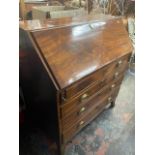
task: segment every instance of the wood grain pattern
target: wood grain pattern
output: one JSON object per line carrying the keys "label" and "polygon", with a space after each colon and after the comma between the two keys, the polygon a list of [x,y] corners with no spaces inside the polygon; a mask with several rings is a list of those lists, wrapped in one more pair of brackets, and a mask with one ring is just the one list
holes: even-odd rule
{"label": "wood grain pattern", "polygon": [[[125,71],[128,66],[128,62],[130,57],[130,54],[124,56],[119,59],[118,59],[110,64],[111,65],[106,65],[106,66],[96,71],[92,74],[82,79],[78,82],[73,85],[70,86],[63,90],[65,95],[66,96],[62,96],[62,99],[68,99],[76,94],[76,95],[82,91],[84,93],[88,90],[84,90],[88,88],[88,86],[95,85],[97,85],[91,88],[94,93],[100,87],[105,85],[111,80],[114,78],[116,78],[115,75],[116,73],[120,74]],[[68,100],[62,100],[62,103],[68,102]]]}
{"label": "wood grain pattern", "polygon": [[[91,113],[88,111],[91,109],[95,109],[92,107],[95,107],[99,104],[95,102],[97,102],[101,103],[103,101],[100,99],[107,95],[109,96],[114,92],[115,88],[120,86],[121,82],[122,82],[123,76],[120,76],[118,80],[114,80],[107,85],[101,90],[95,93],[94,96],[93,96],[87,101],[82,104],[76,103],[74,104],[74,108],[73,106],[71,110],[70,106],[69,109],[62,108],[62,114],[65,109],[68,112],[68,116],[67,114],[62,117],[62,119],[64,130],[69,128],[73,124],[77,121],[78,121],[80,117],[86,114],[87,114]],[[85,109],[82,113],[81,110],[82,108],[86,108]],[[112,86],[114,85],[115,85],[113,89]]]}
{"label": "wood grain pattern", "polygon": [[[98,90],[93,93],[92,96],[91,96],[86,100],[82,102],[81,102],[78,100],[74,100],[74,102],[67,103],[67,104],[62,106],[61,109],[62,120],[66,120],[64,119],[67,118],[71,119],[74,118],[69,115],[74,113],[77,113],[75,114],[79,113],[80,109],[83,107],[85,107],[86,108],[85,113],[87,109],[90,109],[88,108],[87,108],[90,101],[91,100],[100,92],[103,92],[103,94],[110,93],[111,93],[112,89],[111,87],[114,83],[116,88],[119,84],[120,86],[120,84],[122,80],[122,73],[118,79],[115,79],[111,81],[103,87],[103,86]],[[67,119],[66,122],[67,124]]]}
{"label": "wood grain pattern", "polygon": [[[97,97],[98,98],[94,98],[91,103],[96,103],[93,107],[89,108],[89,111],[84,115],[80,117],[79,118],[78,120],[74,122],[74,125],[70,120],[70,123],[74,126],[72,126],[69,128],[68,129],[69,122],[68,123],[66,126],[67,126],[68,130],[63,129],[63,141],[66,143],[67,142],[77,133],[92,120],[102,111],[106,108],[105,107],[109,102],[108,98],[111,97],[113,101],[114,99],[115,101],[116,93],[117,91],[118,93],[119,86],[115,88],[112,93],[108,94],[110,93],[102,93],[104,94],[100,93]],[[77,119],[74,116],[75,120]],[[82,121],[82,125],[81,123]]]}
{"label": "wood grain pattern", "polygon": [[[32,32],[33,37],[34,37],[37,44],[44,56],[57,81],[60,88],[62,89],[74,83],[80,79],[90,74],[104,66],[104,65],[109,63],[113,60],[127,54],[132,51],[132,47],[125,29],[121,22],[117,20],[111,20],[113,21],[106,22],[102,21],[93,23],[70,27],[66,27],[54,29]],[[76,70],[75,68],[76,65]]]}
{"label": "wood grain pattern", "polygon": [[64,145],[102,111],[108,103],[114,104],[116,98],[125,72],[128,67],[128,63],[132,50],[132,45],[127,33],[120,19],[116,18],[115,19],[98,16],[86,16],[88,17],[74,18],[66,18],[54,20],[40,21],[24,21],[20,22],[20,51],[26,51],[25,57],[20,58],[20,82],[28,102],[27,122],[32,125],[43,130],[50,138],[54,138],[58,146],[58,155],[64,155]]}

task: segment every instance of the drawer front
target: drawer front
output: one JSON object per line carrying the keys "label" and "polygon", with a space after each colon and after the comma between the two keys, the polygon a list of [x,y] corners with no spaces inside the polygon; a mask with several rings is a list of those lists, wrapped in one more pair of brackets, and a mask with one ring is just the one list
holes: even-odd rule
{"label": "drawer front", "polygon": [[[130,55],[127,55],[123,57],[118,59],[112,63],[99,70],[92,74],[86,77],[80,81],[69,87],[62,91],[61,98],[61,102],[64,103],[68,102],[68,99],[76,95],[79,95],[77,94],[82,92],[80,91],[84,91],[90,87],[94,85],[97,86],[98,88],[98,85],[106,85],[112,78],[117,77],[120,73],[125,71],[126,70],[128,66],[128,62],[129,58]],[[97,88],[95,86],[96,90]],[[96,91],[95,89],[93,90]]]}
{"label": "drawer front", "polygon": [[[104,93],[109,93],[109,92],[112,88],[113,86],[113,88],[118,85],[120,85],[121,81],[122,81],[123,75],[121,75],[117,78],[108,83],[106,86],[103,86],[101,83],[98,88],[97,86],[98,89],[97,89],[93,87],[88,91],[83,94],[79,96],[74,100],[71,102],[65,104],[61,106],[61,115],[62,119],[68,117],[70,113],[77,111],[77,109],[80,109],[82,114],[84,112],[88,109],[87,106],[88,102],[95,97],[98,92],[102,91]],[[90,95],[90,96],[85,99],[81,101],[81,98],[86,94],[90,94],[92,95]],[[94,92],[93,93],[95,94],[92,94],[90,93]]]}
{"label": "drawer front", "polygon": [[87,115],[90,111],[92,109],[98,104],[99,104],[104,101],[105,97],[104,95],[106,90],[101,93],[98,93],[93,99],[87,102],[81,107],[80,108],[78,107],[74,109],[73,110],[71,113],[69,111],[69,115],[66,117],[62,119],[62,127],[64,131],[69,129],[70,127],[74,126],[74,124],[78,122],[83,116],[84,118],[84,115]]}
{"label": "drawer front", "polygon": [[[63,129],[63,142],[65,143],[71,139],[76,133],[86,125],[92,120],[101,112],[102,112],[106,105],[113,100],[113,97],[115,100],[116,95],[115,97],[116,91],[120,90],[119,89],[119,85],[118,87],[116,87],[113,93],[107,94],[105,96],[101,95],[100,94],[100,98],[98,102],[96,98],[96,103],[94,107],[89,110],[87,114],[80,118],[76,123],[75,119],[74,122],[73,126],[67,129]],[[69,125],[69,122],[68,123]]]}
{"label": "drawer front", "polygon": [[[89,101],[82,105],[75,105],[74,109],[72,109],[68,110],[68,114],[67,116],[62,118],[62,126],[63,130],[67,130],[77,122],[83,117],[88,114],[89,114],[91,110],[92,112],[92,109],[98,105],[102,104],[107,97],[114,93],[114,92],[120,85],[123,77],[122,77],[116,82],[111,83],[104,88],[100,91],[96,93],[96,95]],[[62,111],[64,110],[62,109],[61,109]]]}

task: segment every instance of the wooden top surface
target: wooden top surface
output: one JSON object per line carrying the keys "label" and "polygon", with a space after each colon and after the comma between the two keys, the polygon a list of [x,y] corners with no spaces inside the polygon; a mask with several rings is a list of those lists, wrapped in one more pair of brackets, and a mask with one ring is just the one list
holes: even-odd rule
{"label": "wooden top surface", "polygon": [[88,75],[104,66],[117,58],[132,52],[132,45],[127,33],[120,19],[104,20],[100,19],[97,21],[92,20],[86,22],[81,25],[58,27],[60,28],[44,29],[40,30],[31,32],[33,38],[37,46],[45,60],[47,65],[51,71],[59,87],[62,89],[72,84],[82,78]]}

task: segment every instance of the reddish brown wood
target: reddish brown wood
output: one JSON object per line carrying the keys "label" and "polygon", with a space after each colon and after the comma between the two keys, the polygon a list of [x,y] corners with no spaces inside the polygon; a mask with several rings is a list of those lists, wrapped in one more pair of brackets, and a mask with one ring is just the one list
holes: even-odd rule
{"label": "reddish brown wood", "polygon": [[92,120],[102,111],[109,102],[114,103],[116,98],[125,72],[128,67],[128,61],[132,51],[132,45],[127,33],[120,19],[110,19],[100,16],[86,16],[88,17],[74,18],[67,18],[44,21],[24,21],[20,22],[20,46],[22,50],[27,51],[26,61],[21,60],[20,67],[20,81],[24,92],[28,102],[28,113],[27,111],[28,122],[41,128],[49,137],[53,138],[53,135],[59,147],[59,154],[63,155],[64,146],[71,138]]}
{"label": "reddish brown wood", "polygon": [[[73,119],[75,121],[71,115],[72,114],[77,117],[81,115],[82,114],[83,114],[88,111],[89,107],[91,107],[91,103],[93,106],[94,100],[92,103],[91,99],[92,101],[96,96],[102,92],[102,94],[104,94],[108,93],[108,94],[112,91],[114,90],[110,87],[113,85],[115,85],[116,88],[121,83],[122,79],[122,75],[117,79],[113,80],[103,87],[100,87],[100,89],[98,91],[94,92],[92,96],[91,96],[86,100],[82,102],[81,102],[78,100],[74,100],[74,102],[68,103],[67,104],[62,106],[61,108],[62,120],[64,120],[64,122],[65,126],[67,122],[71,125],[68,121],[70,120],[68,119]],[[84,106],[85,110],[84,111],[80,113],[80,111]]]}
{"label": "reddish brown wood", "polygon": [[[130,55],[125,55],[125,56],[120,58],[113,62],[109,65],[107,65],[103,68],[100,69],[96,71],[92,74],[82,79],[78,82],[73,85],[70,86],[64,90],[65,92],[65,97],[63,98],[67,98],[67,99],[82,91],[84,91],[83,93],[84,93],[88,90],[85,91],[83,90],[89,86],[94,85],[96,85],[95,86],[91,88],[92,93],[96,91],[102,86],[103,87],[105,85],[114,78],[116,78],[115,75],[116,73],[121,74],[128,66],[128,62]],[[119,66],[119,62],[123,62],[120,64]],[[64,102],[62,100],[62,103],[66,103]],[[67,101],[68,103],[68,100]]]}
{"label": "reddish brown wood", "polygon": [[[64,142],[68,142],[75,134],[76,133],[78,132],[91,121],[102,111],[103,111],[106,106],[106,105],[110,103],[109,98],[112,98],[112,101],[115,100],[116,95],[116,91],[117,93],[118,91],[119,86],[117,87],[110,93],[105,93],[105,92],[98,94],[96,98],[95,98],[89,103],[92,104],[96,103],[93,107],[89,108],[89,111],[84,115],[82,115],[76,122],[76,118],[74,117],[75,120],[73,124],[73,120],[71,121],[70,122],[73,126],[67,127],[68,128],[67,131],[64,127],[63,134]],[[69,123],[69,121],[67,125],[65,124],[66,126],[70,124]],[[83,122],[83,124],[80,123]]]}
{"label": "reddish brown wood", "polygon": [[[88,24],[73,26],[75,27],[64,27],[60,28],[41,31],[32,32],[32,35],[45,58],[56,79],[59,86],[62,89],[74,83],[80,79],[88,75],[104,66],[104,65],[109,63],[116,58],[118,58],[132,51],[132,47],[129,43],[129,39],[125,29],[121,21],[117,20],[112,20],[107,22],[103,21]],[[53,44],[50,43],[53,42]],[[87,35],[87,40],[86,38]],[[76,70],[75,68],[76,65]]]}

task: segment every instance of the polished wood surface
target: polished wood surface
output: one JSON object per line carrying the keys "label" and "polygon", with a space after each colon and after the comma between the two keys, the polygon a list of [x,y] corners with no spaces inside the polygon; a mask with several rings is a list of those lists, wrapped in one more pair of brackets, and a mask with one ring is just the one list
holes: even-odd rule
{"label": "polished wood surface", "polygon": [[66,18],[54,20],[40,21],[24,21],[20,22],[20,51],[26,51],[20,62],[20,82],[27,101],[29,104],[27,106],[27,119],[30,124],[37,126],[45,132],[47,136],[54,138],[58,146],[59,150],[58,155],[64,155],[64,146],[69,141],[85,126],[96,117],[99,113],[103,111],[110,102],[111,107],[115,105],[115,101],[125,73],[128,67],[128,63],[132,50],[132,45],[127,33],[120,18],[112,18],[100,16],[86,16],[88,17],[74,18]]}
{"label": "polished wood surface", "polygon": [[[108,90],[109,89],[110,90],[111,90],[111,86],[114,85],[112,86],[117,86],[117,82],[118,83],[120,82],[116,80],[118,79],[114,79],[110,81],[109,80],[109,84],[108,82],[107,84],[103,86],[102,84],[99,85],[99,89],[92,92],[94,93],[90,94],[92,93],[88,93],[92,90],[93,90],[93,88],[89,88],[89,90],[88,90],[84,93],[79,96],[72,101],[67,103],[67,104],[61,106],[61,111],[62,119],[68,117],[71,113],[76,111],[80,108],[81,108],[89,101],[99,92],[103,89],[107,90],[106,91],[108,92]],[[86,94],[87,94],[89,95],[88,98],[87,98],[83,100],[81,100],[81,97]],[[120,79],[122,77],[122,73],[118,78]],[[106,89],[104,88],[108,88]]]}
{"label": "polished wood surface", "polygon": [[[76,133],[77,133],[86,125],[91,121],[105,108],[108,103],[110,103],[110,100],[109,100],[111,97],[111,100],[115,100],[116,97],[119,89],[119,86],[117,87],[110,93],[111,94],[107,93],[103,92],[105,91],[98,93],[99,94],[88,103],[93,105],[92,107],[88,109],[87,113],[85,115],[81,115],[80,118],[79,116],[77,121],[77,117],[72,116],[75,120],[73,124],[73,119],[70,119],[72,120],[68,122],[64,122],[65,126],[69,125],[69,126],[67,130],[64,130],[63,135],[63,139],[64,143],[69,141],[75,134]],[[69,123],[70,123],[74,126],[71,126],[71,128]],[[97,104],[94,104],[95,103]]]}
{"label": "polished wood surface", "polygon": [[[82,78],[88,75],[101,68],[105,65],[109,63],[116,58],[118,58],[132,51],[132,47],[129,39],[125,29],[121,21],[117,20],[106,21],[102,21],[89,23],[70,27],[71,26],[54,29],[43,30],[32,32],[32,35],[35,39],[36,44],[37,43],[38,47],[44,56],[57,81],[59,87],[62,89],[72,84]],[[75,68],[76,65],[76,70]]]}
{"label": "polished wood surface", "polygon": [[[67,129],[68,130],[77,122],[83,117],[86,115],[89,115],[90,111],[93,111],[95,106],[96,107],[99,106],[101,104],[103,104],[103,102],[102,98],[104,98],[108,96],[108,97],[112,96],[113,93],[116,88],[119,87],[123,77],[121,76],[118,81],[114,81],[112,82],[101,90],[96,93],[92,97],[89,101],[88,103],[88,101],[83,103],[83,104],[76,103],[74,106],[74,109],[73,107],[69,109],[64,109],[62,107],[62,113],[63,111],[64,110],[68,110],[68,115],[63,115],[66,117],[62,118],[63,129],[64,133]],[[115,86],[113,89],[112,86],[113,86],[115,85]],[[95,103],[97,104],[94,104]]]}
{"label": "polished wood surface", "polygon": [[85,89],[89,86],[94,85],[96,85],[90,89],[94,92],[95,92],[98,87],[106,85],[107,83],[115,77],[115,74],[121,74],[127,68],[128,64],[128,62],[130,55],[125,55],[127,56],[124,56],[111,63],[111,66],[107,65],[103,68],[100,68],[102,69],[96,71],[92,74],[82,79],[77,83],[69,87],[64,90],[65,94],[65,96],[63,96],[62,101],[62,103],[66,103],[65,102],[63,99],[64,98],[68,99],[78,93],[82,91],[84,93],[89,90],[83,90]]}

